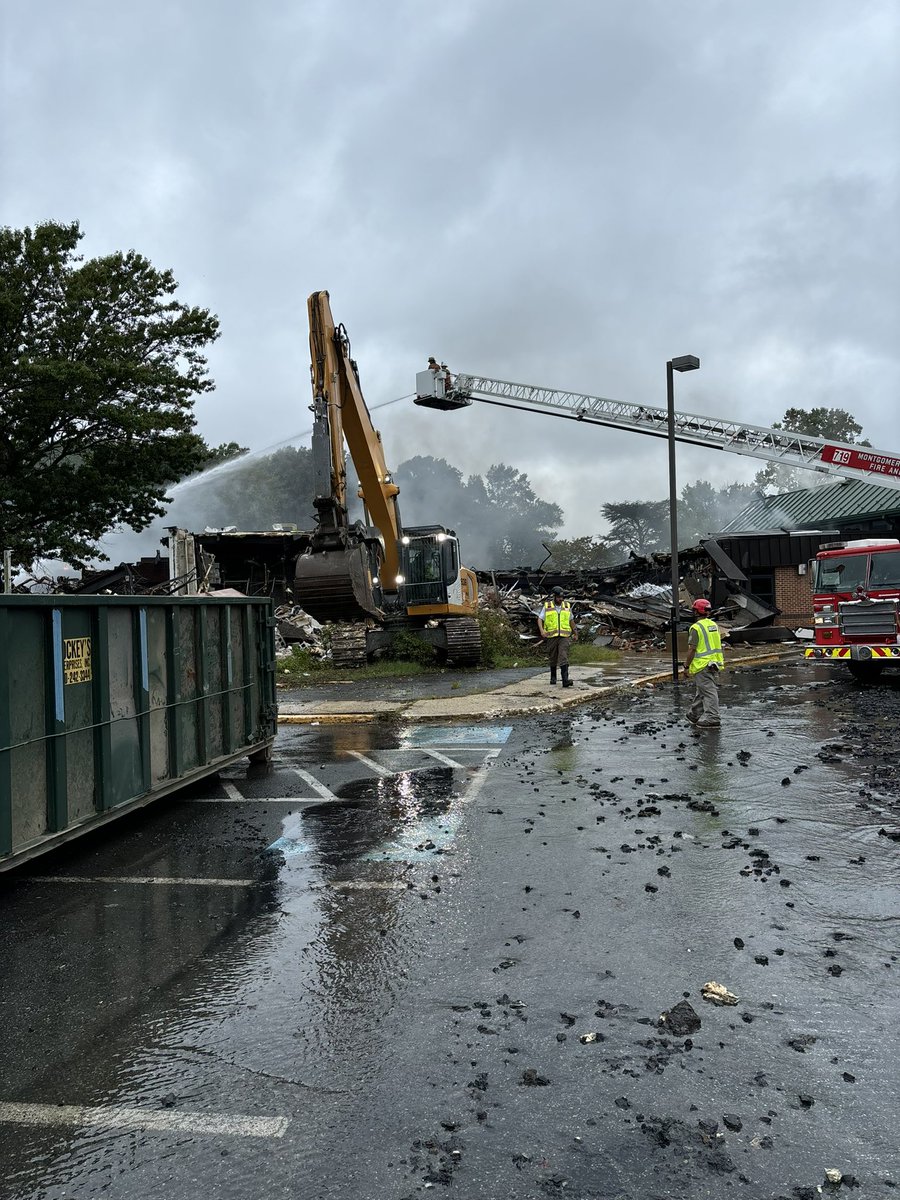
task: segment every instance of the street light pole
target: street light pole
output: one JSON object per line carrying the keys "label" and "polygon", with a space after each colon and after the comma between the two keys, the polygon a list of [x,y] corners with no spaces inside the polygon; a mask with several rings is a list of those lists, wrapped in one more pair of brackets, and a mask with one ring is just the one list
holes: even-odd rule
{"label": "street light pole", "polygon": [[673,684],[679,684],[679,664],[677,636],[680,582],[678,552],[676,459],[674,396],[674,370],[681,372],[698,369],[700,365],[699,359],[691,354],[674,358],[667,362],[667,417],[668,439],[669,507],[672,600],[671,617],[671,655]]}

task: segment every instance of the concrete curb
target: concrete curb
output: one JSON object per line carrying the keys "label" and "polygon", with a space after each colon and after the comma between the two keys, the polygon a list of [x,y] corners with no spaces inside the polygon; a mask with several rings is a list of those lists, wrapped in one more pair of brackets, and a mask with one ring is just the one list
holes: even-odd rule
{"label": "concrete curb", "polygon": [[[576,688],[573,695],[550,697],[545,701],[516,704],[512,697],[509,702],[489,706],[478,704],[492,697],[502,698],[502,691],[477,693],[464,699],[472,702],[469,711],[463,713],[455,711],[462,698],[452,701],[453,708],[439,712],[415,712],[418,706],[452,703],[444,700],[415,700],[394,705],[386,705],[377,711],[362,709],[356,711],[295,713],[279,714],[278,724],[309,725],[363,723],[404,718],[418,723],[475,721],[536,715],[573,708],[627,688],[654,686],[671,681],[671,670],[635,678],[621,680],[586,691]],[[796,646],[790,648],[737,659],[728,664],[728,671],[784,660],[796,652]]]}

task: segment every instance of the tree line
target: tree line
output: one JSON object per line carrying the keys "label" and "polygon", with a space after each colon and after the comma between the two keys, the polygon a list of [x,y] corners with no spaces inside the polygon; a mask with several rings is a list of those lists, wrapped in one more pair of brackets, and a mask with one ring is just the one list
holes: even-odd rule
{"label": "tree line", "polygon": [[[196,529],[234,525],[244,529],[269,529],[274,522],[312,528],[313,475],[310,449],[289,447],[253,457],[235,442],[212,448],[196,431],[195,400],[213,389],[205,351],[219,336],[219,321],[210,311],[178,301],[176,279],[133,250],[85,260],[77,251],[83,235],[79,225],[48,221],[26,229],[0,228],[0,549],[11,549],[15,563],[26,566],[39,557],[60,557],[77,566],[97,555],[99,538],[119,524],[141,531],[159,517]],[[484,568],[532,567],[551,556],[557,569],[591,569],[628,556],[668,549],[668,502],[663,499],[604,503],[597,514],[609,525],[606,532],[570,539],[557,536],[565,516],[558,504],[538,497],[526,474],[506,463],[495,463],[484,475],[466,474],[442,458],[416,456],[401,464],[395,473],[405,525],[441,523],[459,532],[467,562]],[[678,507],[679,541],[687,545],[720,528],[758,494],[808,486],[809,474],[768,463],[750,484],[731,483],[717,489],[702,480],[682,487]],[[791,408],[776,427],[856,443],[863,429],[845,409]],[[235,465],[181,490],[171,507],[168,492],[177,481],[234,459]]]}

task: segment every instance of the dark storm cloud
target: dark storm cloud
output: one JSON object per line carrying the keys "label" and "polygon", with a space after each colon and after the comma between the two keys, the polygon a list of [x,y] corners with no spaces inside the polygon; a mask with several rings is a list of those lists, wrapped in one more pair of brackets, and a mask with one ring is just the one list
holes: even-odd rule
{"label": "dark storm cloud", "polygon": [[[889,0],[732,4],[712,0],[539,4],[530,0],[471,0],[440,6],[418,3],[195,3],[72,4],[46,0],[39,24],[30,5],[9,6],[4,23],[3,131],[3,222],[19,225],[50,216],[82,220],[89,254],[132,245],[176,272],[186,296],[219,312],[224,333],[211,358],[219,390],[199,406],[205,436],[262,446],[309,423],[305,295],[324,286],[352,337],[371,404],[412,391],[414,373],[433,352],[457,369],[660,404],[665,358],[690,351],[702,356],[702,371],[679,381],[679,407],[769,424],[789,405],[839,404],[854,411],[877,446],[896,447],[892,414],[898,387],[898,11]],[[378,414],[391,462],[419,453],[445,456],[465,472],[482,472],[495,460],[511,461],[566,510],[570,532],[593,532],[603,501],[665,493],[664,450],[656,440],[598,430],[593,437],[553,420],[483,409],[445,418],[401,404]],[[730,456],[686,449],[680,457],[681,478],[749,478],[756,465]]]}

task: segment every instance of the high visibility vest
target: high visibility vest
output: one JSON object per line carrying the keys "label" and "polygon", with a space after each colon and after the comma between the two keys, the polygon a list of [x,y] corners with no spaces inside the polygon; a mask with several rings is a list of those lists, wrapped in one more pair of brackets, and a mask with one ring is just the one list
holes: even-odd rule
{"label": "high visibility vest", "polygon": [[689,675],[693,675],[710,666],[716,666],[720,671],[724,669],[724,658],[722,650],[721,636],[717,624],[709,618],[703,618],[691,625],[691,631],[697,630],[697,644],[689,669]]}
{"label": "high visibility vest", "polygon": [[559,612],[552,606],[547,609],[544,619],[544,628],[545,636],[556,637],[571,637],[570,605],[564,601]]}

